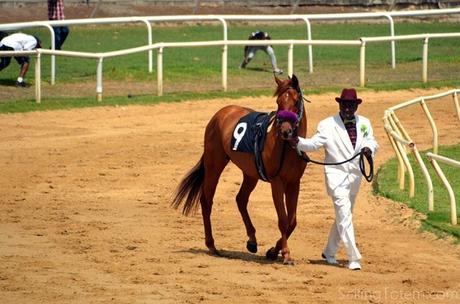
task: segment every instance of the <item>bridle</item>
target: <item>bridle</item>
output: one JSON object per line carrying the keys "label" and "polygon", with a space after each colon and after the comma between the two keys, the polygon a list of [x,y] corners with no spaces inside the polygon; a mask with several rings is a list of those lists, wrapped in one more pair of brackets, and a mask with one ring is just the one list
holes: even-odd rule
{"label": "bridle", "polygon": [[[296,90],[298,97],[296,101],[296,105],[298,112],[294,112],[286,110],[278,110],[269,114],[274,116],[274,123],[277,129],[277,132],[279,132],[281,124],[286,121],[290,121],[289,122],[293,128],[293,134],[295,135],[302,119],[304,111],[304,100],[308,102],[303,96],[302,92],[300,87],[296,88],[290,86],[279,95],[282,94],[291,88]],[[279,175],[280,172],[283,167],[285,157],[286,147],[286,140],[283,140],[283,144],[278,168],[274,175],[269,176],[265,176],[261,179],[267,181]]]}
{"label": "bridle", "polygon": [[298,109],[298,113],[286,110],[277,110],[275,117],[276,122],[276,126],[279,127],[282,123],[287,121],[290,122],[293,129],[293,134],[296,135],[299,126],[303,116],[304,108],[304,100],[308,101],[303,97],[302,90],[299,88],[289,87],[279,95],[281,95],[285,92],[291,88],[296,90],[297,94],[296,107]]}

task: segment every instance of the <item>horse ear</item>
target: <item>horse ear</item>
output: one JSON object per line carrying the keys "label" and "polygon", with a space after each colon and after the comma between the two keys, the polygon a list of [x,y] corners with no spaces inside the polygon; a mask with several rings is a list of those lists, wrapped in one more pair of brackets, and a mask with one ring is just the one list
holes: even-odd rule
{"label": "horse ear", "polygon": [[279,87],[279,85],[283,82],[275,75],[274,75],[275,81]]}
{"label": "horse ear", "polygon": [[296,88],[297,90],[299,87],[299,83],[298,79],[294,73],[291,78],[291,83],[292,87]]}

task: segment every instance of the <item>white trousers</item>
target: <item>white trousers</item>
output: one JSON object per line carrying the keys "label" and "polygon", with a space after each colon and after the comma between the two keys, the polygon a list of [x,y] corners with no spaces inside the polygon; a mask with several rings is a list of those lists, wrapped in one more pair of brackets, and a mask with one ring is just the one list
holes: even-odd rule
{"label": "white trousers", "polygon": [[255,54],[258,50],[262,50],[263,51],[269,56],[271,63],[273,71],[278,70],[276,58],[273,48],[270,46],[248,46],[245,59],[246,59],[248,63],[255,55]]}
{"label": "white trousers", "polygon": [[336,217],[330,231],[327,244],[324,253],[328,256],[335,256],[339,248],[340,242],[342,241],[346,250],[349,260],[361,260],[361,255],[356,245],[352,218],[352,214],[356,198],[356,195],[346,196],[332,197]]}

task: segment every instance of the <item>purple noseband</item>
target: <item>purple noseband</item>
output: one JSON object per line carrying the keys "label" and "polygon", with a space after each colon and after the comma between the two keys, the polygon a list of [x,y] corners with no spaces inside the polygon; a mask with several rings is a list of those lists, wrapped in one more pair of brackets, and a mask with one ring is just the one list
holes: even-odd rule
{"label": "purple noseband", "polygon": [[283,121],[289,121],[294,123],[297,122],[298,118],[296,113],[290,111],[284,110],[280,110],[282,111],[278,111],[277,115],[277,119]]}

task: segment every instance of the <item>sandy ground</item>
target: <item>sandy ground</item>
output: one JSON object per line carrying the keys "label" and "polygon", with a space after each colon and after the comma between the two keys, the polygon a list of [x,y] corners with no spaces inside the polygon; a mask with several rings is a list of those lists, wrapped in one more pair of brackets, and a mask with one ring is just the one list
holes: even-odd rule
{"label": "sandy ground", "polygon": [[[181,177],[194,165],[201,155],[204,128],[213,113],[227,104],[238,104],[264,111],[275,109],[273,96],[233,100],[214,100],[143,106],[109,107],[61,111],[0,115],[0,281],[0,303],[333,303],[460,303],[460,248],[449,240],[439,240],[431,233],[419,233],[417,217],[404,206],[372,195],[370,185],[363,182],[355,213],[355,223],[358,243],[364,257],[362,271],[352,272],[343,267],[346,257],[343,250],[339,252],[340,267],[325,265],[320,256],[333,218],[333,209],[324,189],[322,167],[310,165],[302,179],[297,227],[289,243],[296,266],[283,266],[281,261],[271,262],[265,259],[264,254],[280,236],[268,183],[259,183],[251,198],[249,210],[258,233],[259,253],[251,254],[246,251],[246,234],[234,200],[241,181],[241,172],[232,164],[224,172],[217,190],[213,212],[214,238],[224,257],[210,256],[204,244],[201,216],[183,217],[179,210],[170,209],[171,197]],[[390,106],[416,97],[447,91],[441,89],[429,91],[362,92],[363,104],[358,111],[372,120],[381,147],[376,160],[377,166],[394,155],[382,127],[383,110]],[[459,143],[460,133],[453,103],[450,98],[428,103],[439,126],[441,144]],[[431,139],[431,132],[420,108],[400,112],[400,118],[421,148],[427,148]],[[314,102],[308,105],[308,134],[312,134],[319,120],[336,112],[335,94],[307,96]],[[321,159],[321,152],[310,156]]]}

